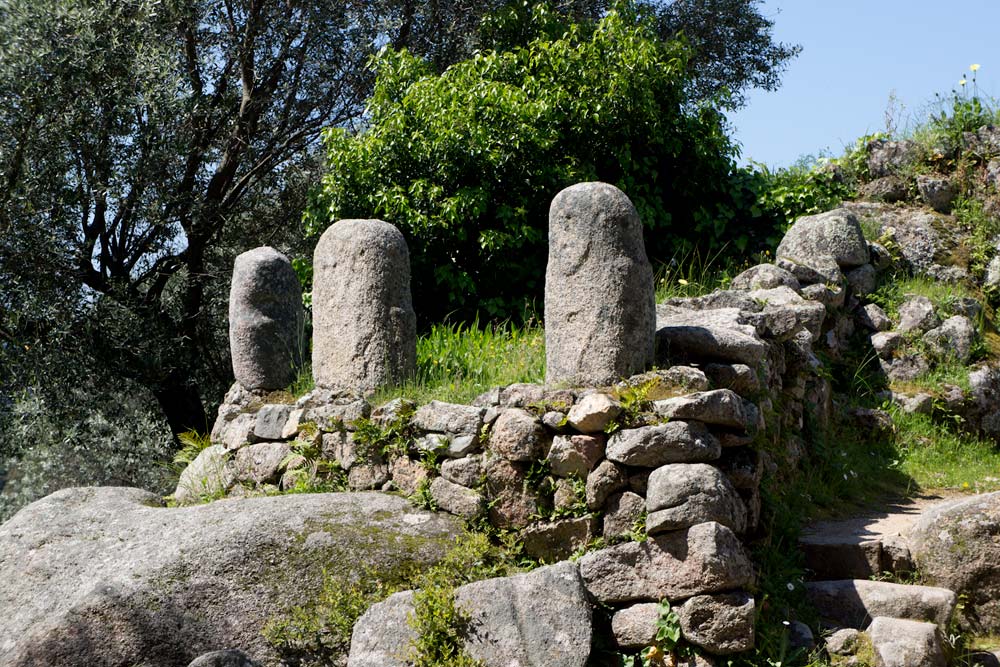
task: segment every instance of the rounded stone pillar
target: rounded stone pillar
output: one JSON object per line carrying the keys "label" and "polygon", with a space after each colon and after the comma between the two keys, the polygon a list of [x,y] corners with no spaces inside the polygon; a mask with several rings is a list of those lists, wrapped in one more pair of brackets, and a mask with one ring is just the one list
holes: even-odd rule
{"label": "rounded stone pillar", "polygon": [[645,253],[641,225],[636,209],[624,193],[608,183],[591,182],[578,184],[563,190],[553,199],[549,214],[549,249],[545,289],[546,383],[604,385],[643,371],[654,363],[655,299],[653,272]]}
{"label": "rounded stone pillar", "polygon": [[347,389],[367,393],[382,387],[400,384],[415,372],[416,322],[410,291],[410,265],[407,245],[401,232],[391,224],[380,220],[342,220],[330,226],[321,237],[314,253],[313,309],[313,373],[317,387]]}
{"label": "rounded stone pillar", "polygon": [[235,259],[229,301],[229,332],[233,370],[236,379],[244,388],[272,390],[285,388],[295,379],[297,367],[302,360],[304,319],[300,284],[288,258],[273,248],[264,246],[242,253]]}

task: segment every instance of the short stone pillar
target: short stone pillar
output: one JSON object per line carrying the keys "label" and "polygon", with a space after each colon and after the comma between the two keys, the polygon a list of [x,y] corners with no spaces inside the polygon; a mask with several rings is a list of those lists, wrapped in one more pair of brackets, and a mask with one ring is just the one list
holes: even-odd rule
{"label": "short stone pillar", "polygon": [[270,390],[286,388],[295,379],[297,367],[301,361],[304,344],[304,317],[300,284],[288,258],[273,248],[264,246],[242,253],[235,259],[229,301],[229,330],[232,364],[236,380],[245,388]]}
{"label": "short stone pillar", "polygon": [[351,390],[367,393],[382,387],[400,384],[415,372],[416,346],[416,320],[410,290],[410,265],[407,245],[401,232],[391,224],[380,220],[342,220],[330,226],[320,238],[314,253],[313,308],[313,373],[317,387]]}
{"label": "short stone pillar", "polygon": [[549,211],[549,249],[545,289],[546,382],[604,385],[643,371],[654,363],[655,299],[653,272],[644,250],[642,228],[636,208],[621,190],[607,183],[591,182],[578,184],[565,189],[554,198]]}

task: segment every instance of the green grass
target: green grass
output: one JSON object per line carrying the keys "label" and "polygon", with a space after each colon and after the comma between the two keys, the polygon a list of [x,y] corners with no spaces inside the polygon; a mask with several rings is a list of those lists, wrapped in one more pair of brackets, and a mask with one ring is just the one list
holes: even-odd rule
{"label": "green grass", "polygon": [[[992,320],[992,310],[985,306],[975,325],[977,334],[973,344],[971,361],[965,364],[952,357],[938,358],[928,352],[917,332],[907,335],[908,341],[902,353],[918,352],[931,359],[931,369],[921,376],[910,381],[892,383],[892,390],[909,394],[921,392],[940,395],[943,384],[956,385],[966,392],[970,390],[968,370],[973,362],[995,358],[1000,351]],[[928,298],[932,303],[940,320],[944,320],[956,314],[959,300],[973,298],[982,304],[984,299],[975,289],[963,283],[949,283],[937,281],[923,276],[903,276],[885,281],[869,299],[884,309],[891,319],[898,322],[900,305],[912,297],[922,296]]]}
{"label": "green grass", "polygon": [[870,242],[878,242],[881,237],[881,230],[880,223],[874,218],[867,216],[863,216],[859,218],[859,222],[864,238]]}
{"label": "green grass", "polygon": [[[447,322],[436,324],[426,333],[418,337],[416,345],[416,376],[400,386],[383,388],[370,399],[376,406],[397,397],[407,397],[421,404],[434,400],[459,403],[468,402],[491,388],[516,383],[543,383],[545,371],[545,344],[543,327],[533,320],[521,326],[508,321],[482,324],[477,320],[467,324]],[[697,296],[728,287],[734,276],[760,261],[769,261],[768,255],[738,261],[724,249],[703,257],[696,250],[662,267],[656,276],[657,302],[673,297]],[[311,369],[306,365],[285,392],[297,399],[314,388]]]}
{"label": "green grass", "polygon": [[660,303],[671,298],[679,298],[694,297],[710,293],[717,289],[727,289],[735,276],[759,262],[770,261],[768,257],[736,257],[726,248],[722,248],[704,256],[696,249],[661,265],[655,275],[656,293],[656,302]]}
{"label": "green grass", "polygon": [[982,278],[986,272],[987,266],[995,253],[994,239],[1000,232],[1000,220],[990,215],[986,211],[982,201],[971,197],[962,196],[957,199],[953,206],[953,213],[960,225],[971,231],[971,235],[964,241],[967,248],[969,268],[973,275]]}
{"label": "green grass", "polygon": [[312,391],[315,387],[314,376],[313,378],[311,363],[305,363],[297,370],[295,379],[286,391],[293,397],[297,399]]}
{"label": "green grass", "polygon": [[[373,404],[380,405],[394,398],[405,397],[422,404],[434,400],[450,402],[467,402],[491,388],[516,383],[540,383],[544,381],[545,365],[544,331],[540,325],[533,322],[520,326],[507,322],[481,324],[476,320],[469,324],[447,323],[435,324],[429,332],[418,337],[416,345],[416,376],[400,386],[388,387],[378,391],[370,399]],[[300,369],[295,381],[282,393],[287,394],[291,402],[313,390],[315,386],[310,365]]]}
{"label": "green grass", "polygon": [[492,387],[518,383],[540,383],[544,381],[545,365],[544,330],[535,322],[520,326],[508,322],[479,324],[478,320],[470,324],[448,323],[437,324],[417,339],[417,373],[415,378],[400,387],[388,388],[377,393],[373,400],[376,405],[395,397],[404,396],[420,403],[436,400],[451,402],[467,402]]}
{"label": "green grass", "polygon": [[908,394],[925,393],[940,397],[944,385],[956,385],[965,392],[971,391],[968,367],[953,357],[949,357],[935,363],[928,372],[910,381],[904,382],[898,381],[892,382],[891,386],[894,391]]}
{"label": "green grass", "polygon": [[893,417],[897,428],[896,439],[900,457],[898,469],[912,479],[922,489],[952,489],[975,492],[1000,490],[1000,452],[994,443],[963,432],[954,425],[932,419],[929,415],[906,414],[899,410],[893,410]]}
{"label": "green grass", "polygon": [[946,317],[953,314],[955,305],[959,299],[968,297],[977,298],[977,293],[970,287],[962,283],[948,283],[934,280],[924,276],[897,276],[883,282],[876,292],[870,295],[869,299],[884,309],[891,319],[898,320],[898,309],[901,304],[912,297],[922,296],[928,298],[934,305],[940,316]]}

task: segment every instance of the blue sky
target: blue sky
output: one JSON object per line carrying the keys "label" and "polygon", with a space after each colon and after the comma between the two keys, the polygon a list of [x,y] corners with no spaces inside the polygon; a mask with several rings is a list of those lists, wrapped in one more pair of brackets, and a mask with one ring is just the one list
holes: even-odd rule
{"label": "blue sky", "polygon": [[899,128],[926,117],[934,101],[934,93],[949,94],[974,62],[982,65],[977,75],[979,92],[1000,97],[1000,0],[765,0],[760,8],[775,23],[774,34],[778,41],[802,44],[802,53],[790,63],[776,92],[752,91],[747,107],[730,116],[734,136],[742,146],[742,161],[752,160],[772,166],[787,166],[803,155],[814,155],[825,149],[839,155],[844,146],[862,134],[884,130],[886,111],[891,93],[904,110],[895,114]]}

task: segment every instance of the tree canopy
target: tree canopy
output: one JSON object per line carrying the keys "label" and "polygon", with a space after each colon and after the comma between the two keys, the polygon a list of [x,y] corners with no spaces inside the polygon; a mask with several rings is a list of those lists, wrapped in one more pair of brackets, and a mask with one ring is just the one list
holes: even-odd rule
{"label": "tree canopy", "polygon": [[365,131],[357,135],[337,127],[325,131],[328,169],[306,221],[315,234],[336,218],[380,217],[402,228],[411,246],[416,308],[431,321],[452,311],[469,318],[479,309],[494,317],[511,316],[540,294],[545,266],[548,203],[559,190],[578,181],[602,180],[619,185],[632,198],[650,232],[646,243],[651,256],[665,261],[685,242],[745,244],[753,230],[738,227],[748,219],[751,200],[734,168],[735,151],[718,108],[692,97],[690,51],[682,41],[659,39],[653,20],[625,2],[596,23],[570,24],[542,4],[489,26],[501,35],[515,33],[530,38],[526,46],[484,51],[437,74],[421,58],[386,48],[376,62],[376,86],[367,108]]}
{"label": "tree canopy", "polygon": [[212,402],[231,378],[226,342],[224,301],[233,254],[264,242],[286,247],[300,242],[299,219],[315,169],[314,155],[320,128],[357,123],[374,78],[366,63],[384,39],[440,64],[465,54],[466,37],[454,27],[477,21],[490,4],[388,1],[363,3],[232,0],[10,0],[0,10],[0,277],[4,356],[11,385],[37,384],[39,368],[24,353],[58,345],[59,332],[90,341],[82,348],[113,376],[132,378],[153,393],[174,432],[206,427],[205,398]]}
{"label": "tree canopy", "polygon": [[706,100],[715,98],[725,106],[735,108],[746,104],[746,91],[756,88],[772,91],[778,87],[781,75],[790,60],[801,51],[801,46],[777,42],[773,38],[773,21],[764,15],[760,8],[761,0],[674,0],[668,3],[652,0],[650,6],[655,16],[658,33],[664,40],[683,35],[692,49],[689,65],[692,79],[692,95],[697,99]]}

